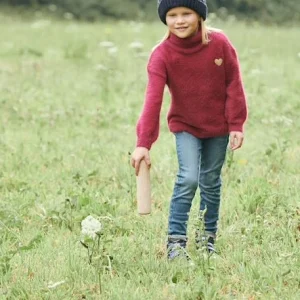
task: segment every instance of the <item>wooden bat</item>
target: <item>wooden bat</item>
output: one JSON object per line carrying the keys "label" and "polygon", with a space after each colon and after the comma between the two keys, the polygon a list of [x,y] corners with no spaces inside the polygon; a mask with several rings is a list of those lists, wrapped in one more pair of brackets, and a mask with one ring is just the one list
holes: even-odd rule
{"label": "wooden bat", "polygon": [[139,172],[137,178],[137,203],[138,213],[141,215],[146,215],[151,213],[151,198],[150,177],[150,171],[145,161],[143,159],[140,164]]}

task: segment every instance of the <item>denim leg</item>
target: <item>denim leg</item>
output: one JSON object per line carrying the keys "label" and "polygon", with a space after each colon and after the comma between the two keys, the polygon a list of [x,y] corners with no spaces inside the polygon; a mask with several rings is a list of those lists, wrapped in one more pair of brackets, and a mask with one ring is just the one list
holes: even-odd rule
{"label": "denim leg", "polygon": [[201,197],[200,210],[206,209],[206,214],[205,212],[204,218],[205,232],[214,237],[217,231],[217,224],[219,217],[220,198],[221,192],[221,173],[222,167],[224,163],[228,141],[228,136],[214,138],[202,139],[203,145],[201,156],[201,163],[199,180],[200,196]]}
{"label": "denim leg", "polygon": [[175,133],[176,141],[176,145],[179,168],[175,184],[170,206],[169,225],[168,231],[169,237],[181,239],[186,239],[187,225],[191,204],[198,186],[200,153],[201,151],[201,140],[185,132]]}

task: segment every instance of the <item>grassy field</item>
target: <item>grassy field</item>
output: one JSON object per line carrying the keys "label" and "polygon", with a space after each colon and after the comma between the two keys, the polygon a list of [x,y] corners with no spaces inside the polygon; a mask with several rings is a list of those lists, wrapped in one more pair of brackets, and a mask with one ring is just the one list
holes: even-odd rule
{"label": "grassy field", "polygon": [[[210,260],[201,252],[196,251],[193,242],[199,198],[198,193],[193,205],[189,230],[190,242],[188,247],[195,266],[182,262],[167,263],[165,255],[168,209],[177,167],[174,139],[166,124],[166,115],[170,100],[166,94],[161,117],[162,121],[160,138],[151,151],[152,162],[151,177],[152,182],[153,212],[151,216],[141,217],[136,214],[135,175],[129,164],[129,154],[135,146],[135,124],[141,111],[146,82],[146,62],[152,46],[163,36],[165,29],[161,24],[145,24],[131,22],[88,24],[71,21],[53,21],[39,17],[24,20],[0,14],[0,219],[0,299],[111,299],[115,300],[230,299],[300,299],[300,177],[299,173],[300,157],[299,123],[300,103],[300,27],[288,28],[264,27],[254,24],[248,26],[233,21],[225,23],[215,20],[214,25],[223,29],[238,49],[250,111],[244,147],[233,155],[229,154],[223,174],[223,195],[219,235],[217,246],[222,255]],[[88,251],[81,243],[81,221],[89,215],[98,217],[103,227],[100,244],[96,246],[91,265],[88,259]]]}

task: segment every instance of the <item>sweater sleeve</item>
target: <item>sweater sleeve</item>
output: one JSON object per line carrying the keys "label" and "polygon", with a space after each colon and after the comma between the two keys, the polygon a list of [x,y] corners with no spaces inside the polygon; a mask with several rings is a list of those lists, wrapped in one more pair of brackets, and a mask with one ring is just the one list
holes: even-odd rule
{"label": "sweater sleeve", "polygon": [[228,39],[226,38],[225,42],[224,51],[225,62],[226,82],[226,93],[227,95],[225,107],[225,113],[229,128],[229,132],[234,131],[238,131],[243,132],[244,124],[247,118],[247,107],[246,98],[242,81],[239,63],[236,51]]}
{"label": "sweater sleeve", "polygon": [[143,109],[137,124],[136,130],[137,134],[137,147],[145,147],[150,150],[151,146],[157,139],[159,135],[159,125],[160,113],[162,104],[164,88],[166,83],[167,78],[167,74],[165,64],[162,56],[160,52],[156,49],[151,55],[148,64],[147,68],[148,74],[148,81]]}

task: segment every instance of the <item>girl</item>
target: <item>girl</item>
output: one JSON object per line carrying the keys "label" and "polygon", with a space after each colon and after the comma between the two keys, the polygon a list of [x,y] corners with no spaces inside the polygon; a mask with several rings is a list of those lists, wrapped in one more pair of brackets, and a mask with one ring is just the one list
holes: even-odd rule
{"label": "girl", "polygon": [[158,0],[158,13],[161,20],[168,28],[168,33],[165,40],[160,43],[153,51],[148,62],[148,83],[143,111],[137,125],[137,146],[132,155],[131,163],[138,175],[141,160],[145,160],[149,168],[151,163],[149,153],[152,144],[157,140],[159,132],[159,118],[165,84],[169,89],[172,99],[168,117],[168,125],[170,130],[175,136],[179,168],[170,205],[167,248],[168,258],[172,259],[183,254],[188,257],[185,251],[187,240],[187,224],[191,206],[197,187],[199,186],[201,199],[200,212],[204,212],[204,231],[196,240],[199,246],[205,244],[208,252],[213,253],[219,215],[221,180],[220,176],[226,153],[227,146],[229,141],[231,150],[235,150],[241,147],[243,142],[243,128],[247,115],[246,101],[236,51],[226,36],[218,31],[207,29],[204,22],[207,16],[207,9],[206,0]]}

